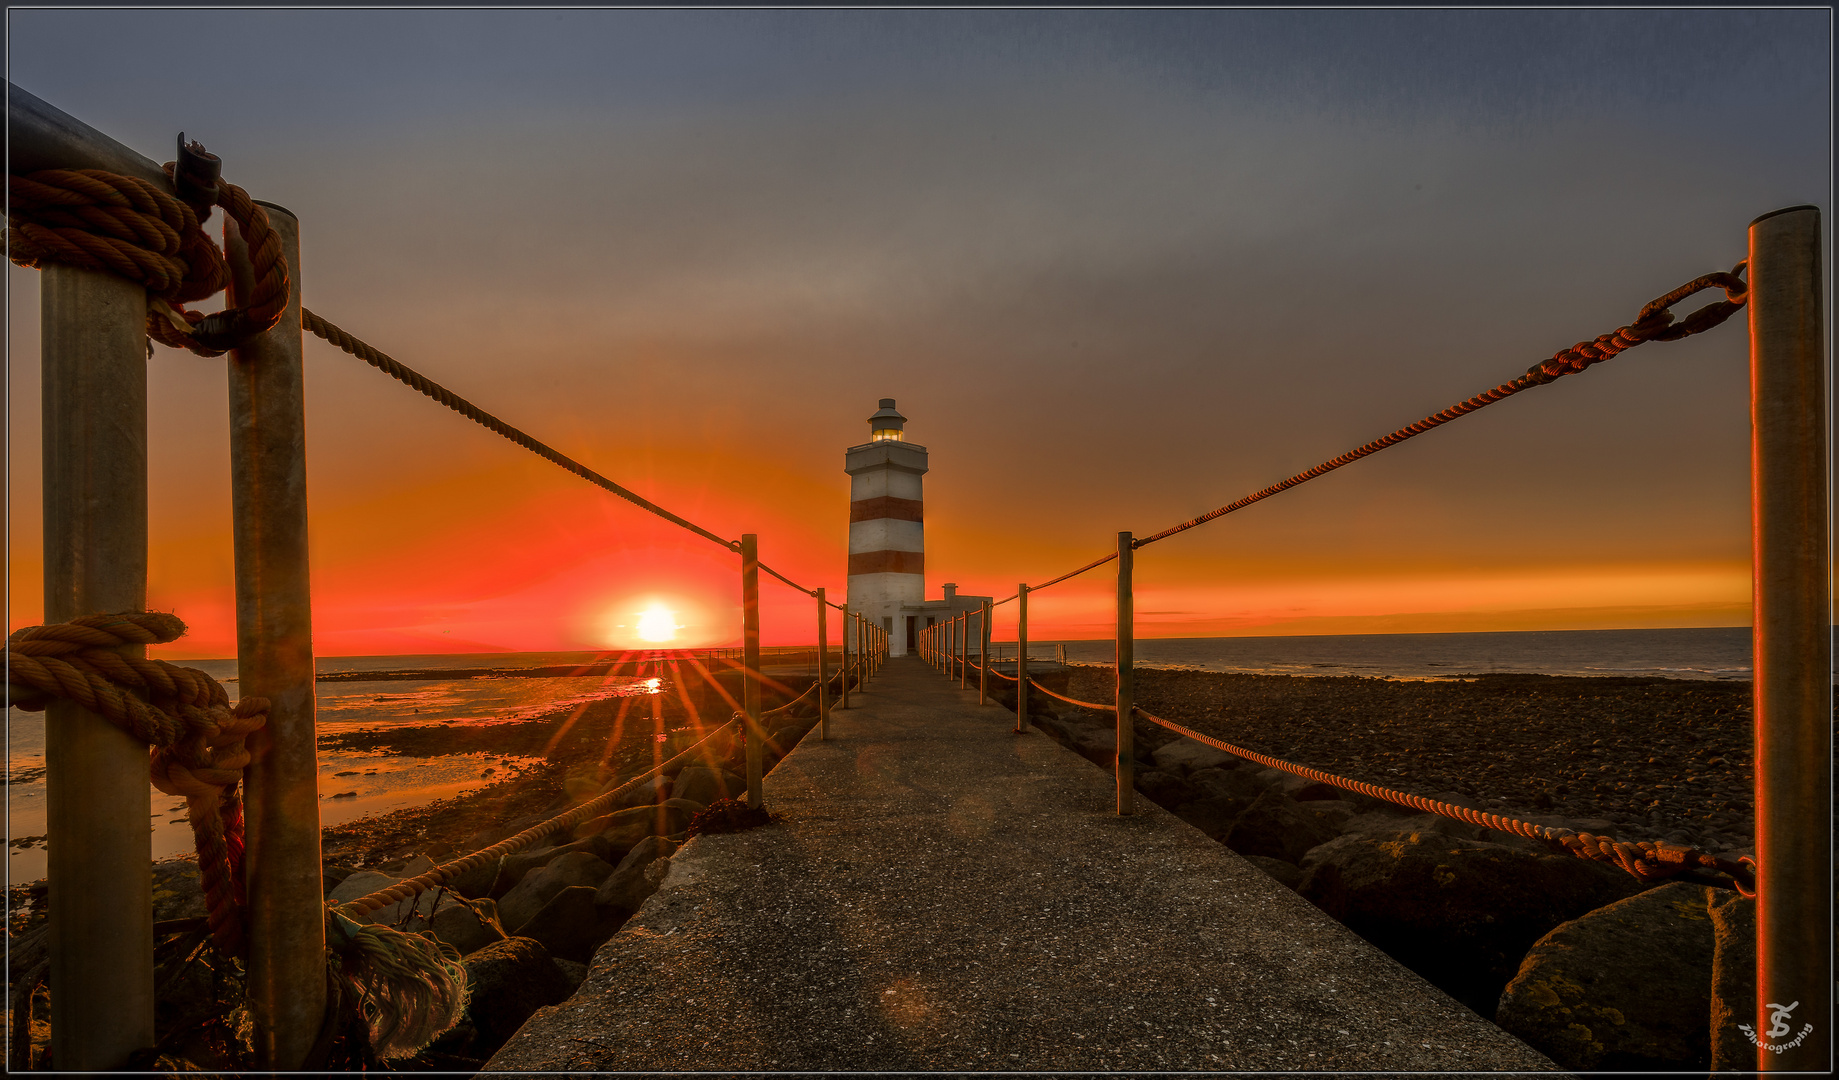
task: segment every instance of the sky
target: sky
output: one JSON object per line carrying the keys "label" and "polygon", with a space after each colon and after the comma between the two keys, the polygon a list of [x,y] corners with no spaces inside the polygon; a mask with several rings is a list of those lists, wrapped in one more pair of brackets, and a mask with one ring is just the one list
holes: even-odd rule
{"label": "sky", "polygon": [[[927,590],[1005,596],[1112,551],[1119,529],[1146,535],[1258,489],[1514,376],[1560,349],[1627,324],[1649,298],[1743,258],[1752,217],[1832,197],[1830,10],[1207,10],[1203,11],[11,10],[7,18],[10,80],[158,161],[181,130],[221,157],[225,177],[300,217],[305,306],[624,485],[724,536],[758,533],[762,559],[804,584],[844,592],[849,509],[843,458],[882,397],[894,397],[932,463],[926,482]],[[1744,625],[1749,613],[1747,339],[1741,318],[1685,342],[1648,344],[1137,554],[1139,637]],[[316,651],[321,655],[624,648],[654,602],[676,611],[681,645],[738,640],[738,559],[500,440],[309,336],[308,461]],[[222,363],[160,348],[150,363],[150,607],[179,612],[193,633],[162,656],[225,656],[234,651],[226,377]],[[9,626],[40,620],[37,274],[13,267],[8,276]],[[1111,637],[1114,579],[1110,566],[1031,597],[1031,639]],[[769,580],[761,585],[766,643],[810,641],[814,602]]]}

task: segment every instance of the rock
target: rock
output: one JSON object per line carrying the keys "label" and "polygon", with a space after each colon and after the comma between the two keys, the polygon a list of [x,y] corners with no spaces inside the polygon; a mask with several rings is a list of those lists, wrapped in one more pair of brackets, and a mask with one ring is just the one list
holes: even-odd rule
{"label": "rock", "polygon": [[1256,771],[1255,778],[1295,801],[1338,800],[1357,796],[1353,793],[1330,784],[1274,768],[1268,768]]}
{"label": "rock", "polygon": [[1471,840],[1480,839],[1481,834],[1488,831],[1461,821],[1429,813],[1412,813],[1408,809],[1393,805],[1355,814],[1341,825],[1342,833],[1359,833],[1389,836],[1400,833],[1428,833]]}
{"label": "rock", "polygon": [[1262,856],[1245,856],[1248,861],[1287,887],[1293,890],[1299,886],[1303,876],[1302,871],[1294,864],[1278,859]]}
{"label": "rock", "polygon": [[1755,900],[1730,891],[1714,890],[1709,897],[1708,914],[1714,936],[1709,1009],[1710,1069],[1714,1071],[1754,1071],[1758,1066],[1758,1050],[1738,1025],[1757,1026]]}
{"label": "rock", "polygon": [[1163,746],[1153,752],[1152,757],[1158,769],[1181,776],[1202,768],[1234,769],[1243,764],[1243,759],[1205,744],[1186,738],[1182,738]]}
{"label": "rock", "polygon": [[599,820],[603,823],[599,835],[603,836],[612,851],[627,852],[649,836],[667,836],[685,830],[692,815],[704,807],[686,800],[671,799],[655,807],[639,807],[621,811]]}
{"label": "rock", "polygon": [[452,878],[447,883],[449,889],[471,899],[477,900],[489,897],[493,885],[496,881],[502,857],[485,860],[471,869]]}
{"label": "rock", "polygon": [[572,995],[574,988],[541,944],[529,938],[513,937],[482,948],[462,961],[468,977],[469,1000],[465,1015],[477,1033],[471,1047],[471,1057],[488,1058],[539,1008],[560,1003]]}
{"label": "rock", "polygon": [[480,829],[461,842],[459,849],[463,854],[481,850],[513,835],[505,825],[496,825]]}
{"label": "rock", "polygon": [[559,958],[555,958],[554,962],[568,980],[577,987],[584,982],[589,971],[589,964]]}
{"label": "rock", "polygon": [[[322,880],[323,884],[322,895],[327,895],[343,881],[351,875],[356,872],[355,868],[329,863],[322,866]],[[158,891],[159,885],[157,874],[159,864],[156,864],[155,890]]]}
{"label": "rock", "polygon": [[1535,943],[1499,999],[1495,1023],[1569,1070],[1705,1070],[1711,1061],[1708,1028],[1713,959],[1713,935],[1706,886],[1672,882],[1616,902],[1558,926]]}
{"label": "rock", "polygon": [[[496,920],[496,909],[491,900],[482,900],[470,905],[462,903],[443,904],[431,920],[427,920],[427,929],[436,937],[452,945],[464,956],[508,937]],[[483,914],[476,905],[490,905],[489,915]]]}
{"label": "rock", "polygon": [[606,838],[596,835],[561,845],[548,844],[528,851],[509,854],[500,859],[488,896],[502,899],[530,871],[549,864],[559,857],[578,852],[587,852],[603,860],[610,860],[611,850]]}
{"label": "rock", "polygon": [[604,907],[618,910],[629,914],[637,912],[649,896],[656,891],[668,870],[669,854],[663,854],[647,860],[635,862],[629,857],[600,886],[595,895],[595,902]]}
{"label": "rock", "polygon": [[533,869],[498,902],[501,921],[515,933],[522,934],[522,926],[563,889],[576,886],[596,887],[613,873],[613,866],[588,851],[577,851],[562,855],[546,865]]}
{"label": "rock", "polygon": [[1226,846],[1244,856],[1264,856],[1292,863],[1298,863],[1308,851],[1338,836],[1341,823],[1352,816],[1351,808],[1344,808],[1337,814],[1314,810],[1285,796],[1273,787],[1262,794],[1236,818],[1222,839]]}
{"label": "rock", "polygon": [[375,871],[358,871],[347,877],[327,895],[327,900],[335,904],[346,903],[369,895],[402,880],[394,875]]}
{"label": "rock", "polygon": [[[663,802],[672,795],[674,781],[671,776],[659,775],[650,778],[613,799],[607,809],[613,811],[657,804]],[[616,777],[602,788],[602,793],[614,790],[625,781]]]}
{"label": "rock", "polygon": [[393,926],[413,932],[429,929],[429,917],[456,906],[463,906],[462,901],[449,890],[443,890],[436,886],[416,895],[358,917],[357,921]]}
{"label": "rock", "polygon": [[683,769],[678,775],[672,790],[673,797],[706,806],[722,798],[742,798],[746,789],[746,779],[729,771],[696,767]]}
{"label": "rock", "polygon": [[1534,853],[1428,832],[1340,835],[1307,852],[1301,864],[1305,876],[1297,891],[1332,917],[1478,1013],[1492,1017],[1502,991],[1531,945],[1558,925],[1641,890],[1639,881],[1617,868],[1564,854]]}
{"label": "rock", "polygon": [[1177,773],[1153,769],[1138,772],[1135,776],[1135,786],[1145,797],[1166,809],[1171,810],[1201,797],[1201,790]]}
{"label": "rock", "polygon": [[152,898],[154,922],[204,917],[209,913],[202,889],[199,867],[195,859],[176,859],[152,863]]}
{"label": "rock", "polygon": [[594,950],[616,932],[629,917],[631,913],[595,904],[596,890],[593,886],[573,886],[562,889],[520,927],[519,935],[541,942],[552,956],[583,963],[592,956]]}
{"label": "rock", "polygon": [[616,871],[632,868],[642,868],[655,860],[671,858],[681,845],[681,841],[661,836],[653,836],[645,839],[632,849],[615,867]]}

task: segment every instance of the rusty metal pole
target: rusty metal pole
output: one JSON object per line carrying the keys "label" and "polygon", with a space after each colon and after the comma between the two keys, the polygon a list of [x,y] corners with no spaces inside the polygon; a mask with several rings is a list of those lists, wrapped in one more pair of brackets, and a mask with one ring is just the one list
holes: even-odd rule
{"label": "rusty metal pole", "polygon": [[839,644],[841,652],[840,669],[841,688],[840,693],[840,709],[850,709],[850,664],[849,660],[850,616],[847,601],[839,607],[841,615]]}
{"label": "rusty metal pole", "polygon": [[820,740],[828,738],[829,701],[828,684],[829,673],[827,649],[828,645],[827,627],[828,623],[826,589],[820,586],[816,591],[817,609],[818,695]]}
{"label": "rusty metal pole", "polygon": [[1824,300],[1820,212],[1800,205],[1757,218],[1749,228],[1753,507],[1755,806],[1758,874],[1757,923],[1757,1035],[1781,1029],[1775,1017],[1785,1005],[1788,1032],[1763,1039],[1757,1067],[1765,1071],[1825,1071],[1832,1066],[1833,950],[1829,862],[1832,846],[1831,652],[1828,536]]}
{"label": "rusty metal pole", "polygon": [[1028,683],[1027,666],[1027,602],[1028,586],[1024,583],[1018,585],[1017,604],[1018,623],[1017,632],[1017,682],[1016,733],[1023,733],[1027,720]]}
{"label": "rusty metal pole", "polygon": [[979,688],[979,706],[988,704],[988,686],[991,627],[993,608],[991,601],[986,599],[981,605],[980,614]]}
{"label": "rusty metal pole", "polygon": [[1128,815],[1134,812],[1134,612],[1132,581],[1134,552],[1131,532],[1125,531],[1117,535],[1116,689],[1116,798],[1118,815]]}
{"label": "rusty metal pole", "polygon": [[[264,204],[281,243],[293,286],[287,309],[276,327],[230,354],[228,368],[239,693],[271,701],[266,725],[248,738],[252,756],[246,774],[246,875],[249,910],[249,1007],[256,1026],[256,1057],[265,1070],[300,1069],[323,1026],[326,993],[314,670],[308,540],[305,416],[298,221],[284,208]],[[225,236],[232,273],[230,304],[241,302],[255,288],[246,249],[233,221],[225,223]]]}
{"label": "rusty metal pole", "polygon": [[743,613],[744,687],[743,705],[744,715],[747,804],[757,809],[763,802],[764,733],[761,729],[761,685],[757,534],[743,534],[741,542]]}
{"label": "rusty metal pole", "polygon": [[[104,273],[53,264],[40,271],[43,452],[44,619],[51,624],[86,614],[145,611],[147,563],[147,390],[144,286]],[[56,700],[45,713],[53,1061],[58,1069],[95,1072],[125,1068],[131,1052],[154,1044],[153,946],[149,826],[151,807],[147,745],[70,700]],[[144,657],[144,645],[118,651]]]}

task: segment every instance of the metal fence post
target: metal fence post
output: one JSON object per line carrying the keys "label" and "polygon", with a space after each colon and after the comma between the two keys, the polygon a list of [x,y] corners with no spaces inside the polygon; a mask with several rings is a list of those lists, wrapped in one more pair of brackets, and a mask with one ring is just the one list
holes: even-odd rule
{"label": "metal fence post", "polygon": [[841,654],[840,661],[840,709],[850,709],[850,668],[849,645],[851,628],[849,606],[846,602],[840,606],[840,637],[839,642]]}
{"label": "metal fence post", "polygon": [[1131,532],[1123,531],[1117,537],[1116,690],[1116,794],[1118,815],[1130,815],[1134,810],[1134,610],[1132,585],[1134,552]]}
{"label": "metal fence post", "polygon": [[981,604],[980,615],[979,690],[979,706],[987,704],[988,698],[988,686],[991,621],[993,610],[992,602],[987,599]]}
{"label": "metal fence post", "polygon": [[741,541],[741,578],[743,602],[744,695],[743,699],[744,715],[747,804],[758,809],[763,800],[764,733],[761,729],[761,690],[757,534],[743,534]]}
{"label": "metal fence post", "polygon": [[816,591],[817,608],[818,694],[820,740],[828,738],[829,700],[828,689],[827,622],[826,589],[820,586]]}
{"label": "metal fence post", "polygon": [[[265,203],[294,286],[279,324],[230,354],[228,364],[239,693],[271,701],[266,726],[251,734],[246,803],[249,1005],[255,1023],[257,1059],[265,1069],[300,1069],[323,1026],[326,994],[314,664],[308,538],[305,412],[298,221],[290,211]],[[251,295],[254,283],[246,249],[233,221],[224,227],[232,274],[230,303]]]}
{"label": "metal fence post", "polygon": [[971,686],[971,613],[965,611],[964,615],[958,616],[958,690],[969,690]]}
{"label": "metal fence post", "polygon": [[[145,610],[147,557],[147,396],[144,286],[105,273],[52,264],[40,272],[43,451],[44,619],[49,624],[84,615]],[[47,816],[53,1061],[59,1070],[103,1071],[124,1068],[131,1052],[154,1044],[153,944],[149,828],[151,813],[148,747],[101,717],[66,699],[53,701],[46,711]],[[144,656],[144,646],[128,646],[123,654]]]}
{"label": "metal fence post", "polygon": [[1024,583],[1018,585],[1017,604],[1018,625],[1017,630],[1017,680],[1016,733],[1023,733],[1027,720],[1028,683],[1027,666],[1027,602],[1028,586]]}
{"label": "metal fence post", "polygon": [[1776,211],[1752,221],[1749,232],[1754,612],[1755,821],[1759,876],[1756,914],[1758,1032],[1769,1031],[1775,1010],[1794,1002],[1790,1034],[1767,1041],[1783,1049],[1758,1049],[1758,1068],[1767,1071],[1823,1071],[1831,1067],[1833,930],[1828,860],[1832,850],[1831,642],[1829,620],[1825,350],[1820,212],[1810,205]]}

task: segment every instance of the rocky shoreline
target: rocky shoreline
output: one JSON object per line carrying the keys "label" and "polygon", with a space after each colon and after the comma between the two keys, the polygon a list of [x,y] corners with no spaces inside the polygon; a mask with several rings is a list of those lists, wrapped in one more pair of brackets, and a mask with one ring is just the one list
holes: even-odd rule
{"label": "rocky shoreline", "polygon": [[[1545,845],[1392,805],[1251,763],[1139,720],[1135,737],[1139,791],[1230,848],[1456,998],[1573,1070],[1747,1067],[1734,1019],[1754,1015],[1751,904],[1728,891],[1679,882],[1652,888],[1618,869],[1551,851]],[[1735,858],[1751,844],[1748,684],[1490,674],[1436,683],[1143,670],[1137,676],[1142,708],[1228,742],[1354,779],[1534,821],[1633,839],[1665,839]],[[504,858],[435,894],[370,917],[443,938],[462,952],[474,998],[464,1023],[418,1057],[394,1066],[475,1070],[537,1007],[565,1000],[584,977],[594,950],[628,920],[658,883],[694,814],[740,789],[738,748],[730,744],[629,794],[616,811],[536,849]],[[718,702],[636,711],[630,701],[604,701],[538,721],[453,729],[435,725],[329,736],[340,747],[411,755],[476,751],[541,758],[543,763],[461,797],[325,829],[323,837],[327,899],[346,901],[508,836],[613,787],[701,735],[700,716],[726,717]],[[1110,768],[1116,749],[1111,717],[1033,696],[1034,724],[1098,766]],[[156,865],[156,920],[196,919],[203,911],[192,863]],[[1096,703],[1111,696],[1110,669],[1077,665],[1041,675],[1055,690]],[[816,710],[805,701],[774,730],[768,766],[808,731]],[[14,923],[14,981],[43,948],[35,918]],[[212,1068],[211,1047],[190,1045],[184,1059]],[[27,1027],[42,1043],[42,993]]]}
{"label": "rocky shoreline", "polygon": [[[1133,728],[1137,790],[1233,850],[1458,1000],[1573,1070],[1754,1068],[1736,1021],[1754,1014],[1753,903],[1726,889],[1691,882],[1647,883],[1607,864],[1575,858],[1541,843],[1410,809],[1239,758],[1139,719]],[[1482,675],[1430,682],[1138,670],[1137,703],[1150,713],[1249,750],[1371,784],[1533,822],[1632,840],[1668,840],[1732,859],[1752,852],[1749,684],[1652,679]],[[1116,753],[1114,718],[1034,694],[1029,707],[1035,725],[1100,767],[1111,769]],[[1053,673],[1048,687],[1080,701],[1105,702],[1115,690],[1111,668],[1089,665]],[[1012,708],[1015,691],[1005,684],[1000,695]]]}
{"label": "rocky shoreline", "polygon": [[[723,735],[697,756],[626,794],[601,817],[485,866],[460,881],[363,919],[433,934],[462,952],[473,1002],[460,1026],[418,1056],[388,1063],[392,1068],[474,1070],[538,1007],[563,1000],[585,976],[592,949],[618,929],[648,896],[695,813],[745,790],[739,741]],[[697,741],[729,717],[722,688],[657,700],[657,714],[644,699],[605,699],[529,722],[474,726],[418,725],[325,735],[320,746],[416,756],[477,752],[542,759],[539,766],[511,770],[494,784],[460,796],[322,829],[323,880],[328,901],[346,902],[491,844],[615,788]],[[196,960],[205,908],[194,859],[176,859],[153,864],[160,983],[186,999],[162,998],[158,1016],[165,1063],[149,1058],[148,1067],[234,1070],[240,1067],[234,1037],[236,992],[222,984],[226,974]],[[9,897],[9,987],[33,980],[48,953],[45,881],[14,886]],[[50,1003],[42,983],[13,1025],[16,1047],[11,1068],[45,1068]],[[775,720],[766,760],[769,767],[812,726],[816,706],[808,700]],[[794,682],[767,688],[768,710],[805,689]],[[327,1068],[377,1068],[379,1062],[358,1057]]]}

